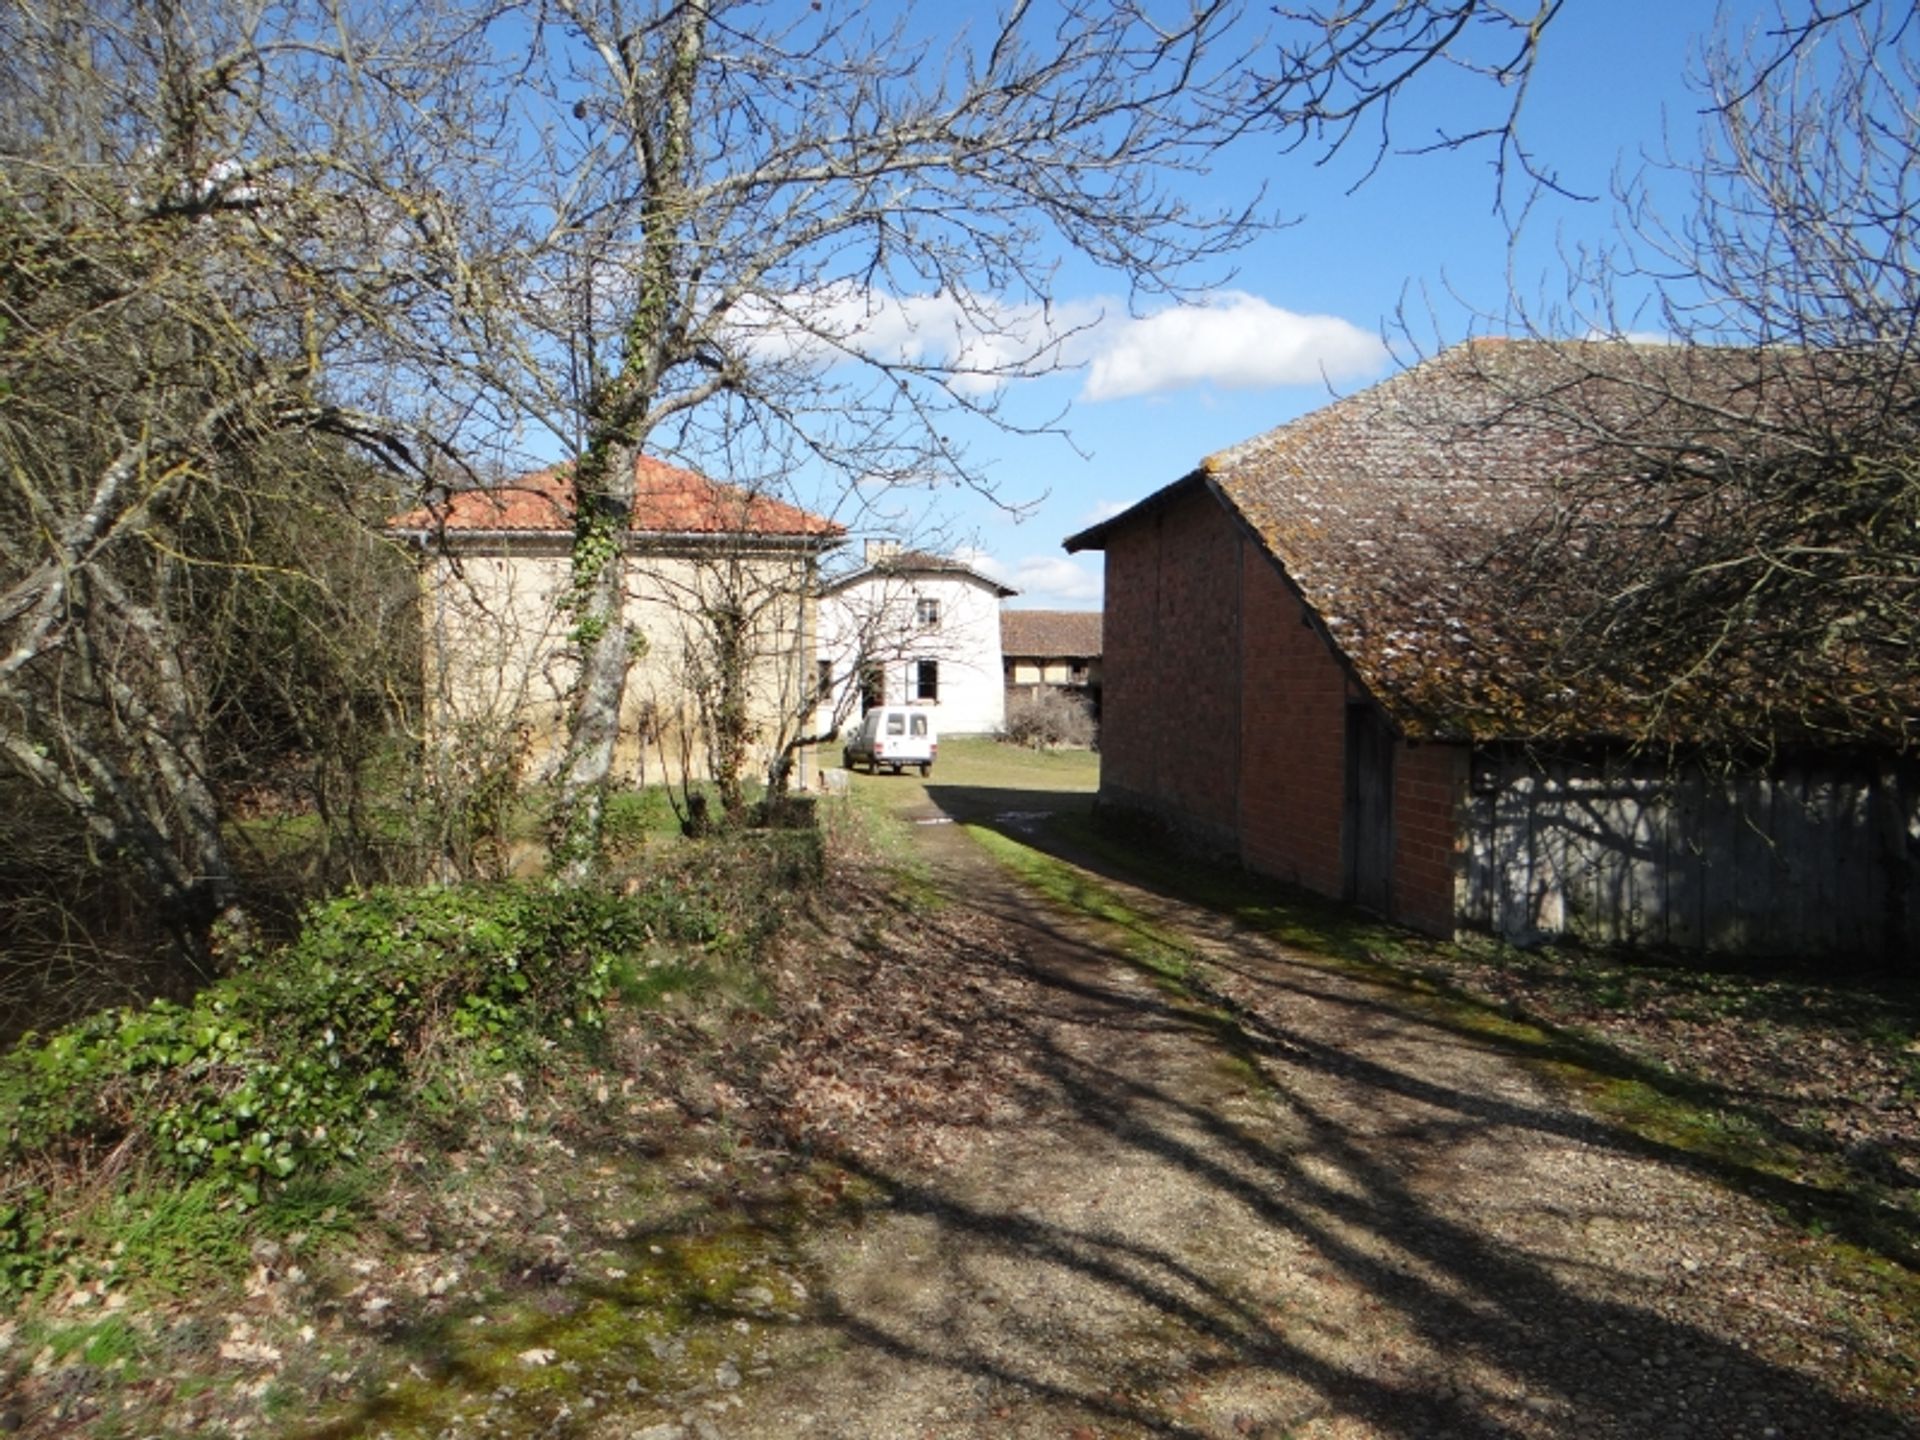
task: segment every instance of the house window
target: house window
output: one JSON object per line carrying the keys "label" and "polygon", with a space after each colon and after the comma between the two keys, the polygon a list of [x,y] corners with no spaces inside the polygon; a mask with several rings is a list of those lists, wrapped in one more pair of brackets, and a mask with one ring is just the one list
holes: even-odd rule
{"label": "house window", "polygon": [[816,696],[821,699],[829,698],[833,689],[832,661],[823,659],[816,662]]}
{"label": "house window", "polygon": [[938,701],[938,662],[933,660],[917,661],[916,691],[918,699],[924,701]]}
{"label": "house window", "polygon": [[923,597],[917,600],[916,610],[918,626],[923,629],[938,629],[941,621],[941,610],[939,598]]}

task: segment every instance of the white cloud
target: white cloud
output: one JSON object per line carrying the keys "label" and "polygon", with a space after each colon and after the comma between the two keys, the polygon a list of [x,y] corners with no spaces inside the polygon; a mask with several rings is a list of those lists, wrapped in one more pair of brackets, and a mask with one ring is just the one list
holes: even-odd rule
{"label": "white cloud", "polygon": [[1046,368],[1055,338],[1040,308],[1033,306],[1010,306],[988,299],[941,294],[898,297],[843,281],[814,291],[752,300],[735,311],[732,332],[765,359],[809,363],[825,368],[852,358],[947,370],[952,388],[962,393],[987,393],[1011,379]]}
{"label": "white cloud", "polygon": [[1024,557],[1016,562],[1006,582],[1021,592],[1017,602],[1022,608],[1099,608],[1103,598],[1103,578],[1097,562],[1085,562],[1068,557],[1042,554]]}
{"label": "white cloud", "polygon": [[1022,557],[1010,565],[977,547],[959,547],[952,553],[955,559],[1020,592],[1014,603],[1021,608],[1097,608],[1101,604],[1103,591],[1102,569],[1099,560],[1087,561],[1046,553]]}
{"label": "white cloud", "polygon": [[1233,389],[1321,383],[1368,376],[1385,367],[1389,353],[1379,337],[1341,318],[1327,315],[1301,315],[1244,292],[1222,291],[1203,305],[1174,307],[1145,317],[1103,320],[1087,337],[1089,367],[1081,398],[1091,401],[1111,400],[1207,384]]}
{"label": "white cloud", "polygon": [[1103,499],[1096,502],[1082,517],[1082,524],[1088,526],[1097,525],[1122,513],[1131,508],[1136,501],[1126,501]]}
{"label": "white cloud", "polygon": [[1042,375],[1062,366],[1084,366],[1083,400],[1106,401],[1201,385],[1235,389],[1326,383],[1370,376],[1386,367],[1389,353],[1379,337],[1337,316],[1300,314],[1243,291],[1221,291],[1200,305],[1175,306],[1145,317],[1130,317],[1123,302],[1094,298],[1062,301],[1049,309],[951,293],[898,297],[845,281],[811,291],[754,299],[735,310],[731,333],[764,359],[830,368],[852,358],[944,370],[956,392],[986,394],[1011,381]]}

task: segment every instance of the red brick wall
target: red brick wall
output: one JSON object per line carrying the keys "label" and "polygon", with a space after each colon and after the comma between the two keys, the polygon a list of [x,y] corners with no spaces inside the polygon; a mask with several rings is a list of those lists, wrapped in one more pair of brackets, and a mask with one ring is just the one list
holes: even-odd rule
{"label": "red brick wall", "polygon": [[1107,546],[1101,749],[1103,798],[1175,814],[1190,828],[1216,841],[1229,842],[1234,824],[1239,763],[1239,623],[1236,590],[1243,542],[1229,517],[1209,494],[1194,493],[1112,536]]}
{"label": "red brick wall", "polygon": [[1157,727],[1151,706],[1157,690],[1152,673],[1158,558],[1158,529],[1145,519],[1111,535],[1104,550],[1105,592],[1103,627],[1104,681],[1100,743],[1100,771],[1103,800],[1110,792],[1144,802],[1151,797],[1153,770],[1152,740]]}
{"label": "red brick wall", "polygon": [[1344,747],[1347,676],[1318,631],[1304,623],[1304,609],[1265,555],[1250,555],[1242,589],[1244,627],[1241,706],[1244,759],[1240,800],[1241,857],[1249,868],[1337,897],[1343,888],[1341,829],[1345,790]]}
{"label": "red brick wall", "polygon": [[[1101,784],[1103,802],[1155,810],[1238,855],[1249,868],[1337,898],[1345,890],[1342,839],[1346,783],[1346,705],[1360,693],[1277,569],[1212,496],[1199,490],[1107,537]],[[1465,792],[1467,756],[1463,747],[1399,743],[1395,746],[1392,918],[1431,932],[1452,933],[1455,909],[1455,807]]]}
{"label": "red brick wall", "polygon": [[1457,848],[1462,831],[1457,811],[1466,798],[1469,757],[1468,747],[1442,744],[1410,744],[1403,741],[1396,745],[1394,776],[1394,835],[1393,918],[1400,922],[1436,934],[1451,935],[1455,927]]}

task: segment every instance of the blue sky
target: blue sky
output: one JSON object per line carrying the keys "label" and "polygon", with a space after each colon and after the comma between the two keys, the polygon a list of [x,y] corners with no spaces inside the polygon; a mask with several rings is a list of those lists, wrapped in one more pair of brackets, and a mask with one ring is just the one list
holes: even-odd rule
{"label": "blue sky", "polygon": [[[1588,204],[1546,197],[1529,214],[1514,253],[1498,214],[1490,151],[1390,156],[1358,190],[1348,193],[1372,154],[1358,150],[1318,166],[1307,153],[1281,154],[1269,143],[1242,147],[1206,181],[1221,194],[1243,193],[1264,180],[1280,208],[1303,218],[1245,252],[1204,313],[1169,311],[1133,322],[1098,275],[1063,272],[1063,300],[1105,317],[1083,348],[1088,365],[1076,374],[1025,383],[1008,397],[1016,414],[1043,417],[1072,402],[1063,424],[1073,439],[1013,436],[982,427],[968,432],[972,455],[1026,511],[1020,519],[968,496],[938,511],[907,505],[903,530],[938,522],[948,542],[1022,591],[1014,606],[1098,608],[1100,556],[1066,557],[1061,539],[1178,478],[1207,455],[1386,376],[1413,351],[1395,331],[1394,313],[1405,302],[1422,345],[1504,330],[1510,272],[1522,296],[1549,300],[1564,293],[1564,250],[1608,241],[1618,220],[1607,193],[1615,170],[1637,168],[1642,154],[1691,148],[1699,128],[1698,103],[1683,83],[1694,50],[1714,25],[1714,8],[1702,0],[1619,0],[1603,5],[1575,1],[1552,26],[1522,120],[1526,144],[1571,188],[1599,198]],[[1404,102],[1395,117],[1395,145],[1409,149],[1470,114],[1491,118],[1506,100],[1471,76],[1443,75]]]}

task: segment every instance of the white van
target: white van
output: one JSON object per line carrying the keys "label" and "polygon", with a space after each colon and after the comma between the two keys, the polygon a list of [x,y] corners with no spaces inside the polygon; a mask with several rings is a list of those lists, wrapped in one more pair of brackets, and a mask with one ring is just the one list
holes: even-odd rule
{"label": "white van", "polygon": [[909,766],[917,766],[923,777],[929,775],[938,750],[937,728],[932,714],[927,710],[897,706],[877,706],[866,712],[857,731],[850,736],[843,749],[843,765],[851,771],[863,762],[873,774],[885,765],[897,774]]}

